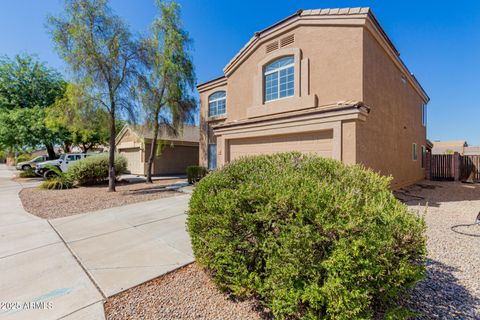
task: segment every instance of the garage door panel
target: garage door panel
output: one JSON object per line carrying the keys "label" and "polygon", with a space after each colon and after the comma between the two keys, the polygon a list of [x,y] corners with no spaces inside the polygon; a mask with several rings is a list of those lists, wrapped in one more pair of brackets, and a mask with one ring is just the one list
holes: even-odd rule
{"label": "garage door panel", "polygon": [[129,173],[136,174],[144,174],[144,170],[142,170],[143,164],[141,160],[141,152],[140,148],[128,148],[126,149],[119,149],[119,153],[125,156],[125,157],[127,161],[127,170],[131,172]]}
{"label": "garage door panel", "polygon": [[267,136],[229,140],[229,148],[230,160],[233,160],[243,156],[263,154],[269,154],[281,152],[297,151],[305,153],[314,153],[323,157],[332,157],[333,141],[333,131],[331,130],[284,135]]}

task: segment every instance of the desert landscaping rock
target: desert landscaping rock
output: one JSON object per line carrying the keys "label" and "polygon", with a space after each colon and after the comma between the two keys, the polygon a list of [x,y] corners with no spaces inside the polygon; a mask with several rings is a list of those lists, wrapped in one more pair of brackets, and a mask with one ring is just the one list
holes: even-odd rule
{"label": "desert landscaping rock", "polygon": [[416,319],[480,319],[480,225],[474,225],[475,218],[480,210],[480,185],[446,182],[435,182],[430,181],[412,186],[400,191],[398,195],[407,205],[422,215],[427,207],[425,218],[427,225],[427,247],[428,253],[426,278],[413,288],[403,303],[420,314]]}
{"label": "desert landscaping rock", "polygon": [[253,301],[234,301],[227,294],[220,292],[204,271],[194,263],[151,281],[109,298],[105,305],[106,318],[112,320],[143,319],[183,319],[187,320],[194,319],[250,320],[268,318],[268,314],[262,318]]}
{"label": "desert landscaping rock", "polygon": [[80,187],[66,190],[44,190],[37,188],[26,188],[21,191],[19,195],[26,211],[30,213],[46,219],[51,219],[100,210],[124,205],[179,195],[182,193],[168,190],[164,187],[176,183],[184,182],[184,179],[175,179],[173,180],[160,180],[156,181],[152,184],[139,183],[123,184],[118,185],[115,192],[108,192],[107,187],[103,185],[101,186]]}

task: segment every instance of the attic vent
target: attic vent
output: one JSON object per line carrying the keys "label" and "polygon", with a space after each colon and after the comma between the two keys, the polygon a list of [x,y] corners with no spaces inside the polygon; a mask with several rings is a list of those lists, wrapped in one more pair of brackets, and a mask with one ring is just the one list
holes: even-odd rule
{"label": "attic vent", "polygon": [[294,43],[294,34],[292,34],[285,37],[280,40],[280,47],[284,47]]}
{"label": "attic vent", "polygon": [[269,53],[273,51],[278,49],[279,47],[278,41],[276,41],[266,45],[266,53]]}

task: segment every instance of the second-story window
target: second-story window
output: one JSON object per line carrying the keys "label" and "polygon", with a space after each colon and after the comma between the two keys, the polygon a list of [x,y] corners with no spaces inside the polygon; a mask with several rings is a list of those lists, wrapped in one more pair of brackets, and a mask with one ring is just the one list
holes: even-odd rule
{"label": "second-story window", "polygon": [[283,98],[289,97],[294,95],[294,56],[287,56],[276,60],[267,65],[264,69],[264,98],[265,102],[276,100]]}
{"label": "second-story window", "polygon": [[209,117],[213,117],[223,115],[226,113],[226,92],[224,91],[217,91],[209,96],[208,101],[208,115]]}
{"label": "second-story window", "polygon": [[426,104],[422,104],[422,125],[425,126],[426,126],[427,122],[427,113]]}

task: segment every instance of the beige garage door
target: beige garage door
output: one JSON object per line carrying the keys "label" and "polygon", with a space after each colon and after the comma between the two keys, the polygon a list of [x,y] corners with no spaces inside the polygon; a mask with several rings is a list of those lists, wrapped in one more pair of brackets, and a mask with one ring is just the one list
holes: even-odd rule
{"label": "beige garage door", "polygon": [[128,165],[127,167],[131,174],[139,174],[143,175],[144,173],[144,166],[141,160],[141,153],[140,148],[129,148],[127,149],[119,149],[119,153],[123,155],[127,159]]}
{"label": "beige garage door", "polygon": [[239,139],[232,139],[229,143],[229,150],[230,160],[233,160],[243,156],[263,154],[269,154],[281,152],[296,151],[307,153],[314,153],[323,157],[332,158],[332,151],[333,131],[331,130],[305,133],[259,137]]}

